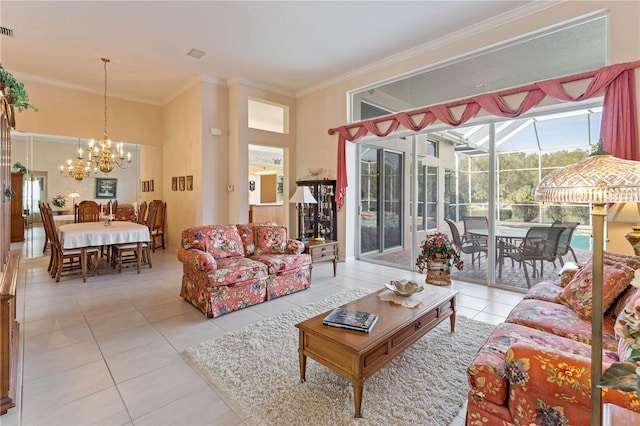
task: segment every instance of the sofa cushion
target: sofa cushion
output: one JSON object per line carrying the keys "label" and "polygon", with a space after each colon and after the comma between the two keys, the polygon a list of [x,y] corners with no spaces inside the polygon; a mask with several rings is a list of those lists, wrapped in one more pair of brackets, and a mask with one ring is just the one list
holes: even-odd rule
{"label": "sofa cushion", "polygon": [[[570,307],[576,311],[580,317],[587,320],[591,320],[592,304],[592,264],[590,261],[577,273],[570,282],[558,296],[558,301],[563,304]],[[634,277],[634,270],[622,263],[609,261],[605,260],[603,267],[603,311],[606,311],[616,298],[626,290]]]}
{"label": "sofa cushion", "polygon": [[255,250],[255,227],[261,225],[270,226],[274,226],[278,225],[274,222],[263,222],[259,223],[254,223],[240,224],[236,225],[243,243],[244,248],[246,256],[250,256],[254,254]]}
{"label": "sofa cushion", "polygon": [[631,349],[640,349],[640,291],[636,291],[628,300],[627,304],[617,317],[614,328],[616,335],[620,338],[621,342],[619,346],[620,355],[627,359]]}
{"label": "sofa cushion", "polygon": [[206,252],[212,255],[216,260],[231,257],[236,257],[245,255],[241,238],[237,228],[233,225],[211,225],[191,228],[183,231],[182,236],[182,247],[186,249],[195,248]]}
{"label": "sofa cushion", "polygon": [[287,228],[282,226],[255,226],[255,254],[259,255],[262,254],[282,254],[286,253],[287,245]]}
{"label": "sofa cushion", "polygon": [[[479,350],[467,371],[470,390],[470,395],[480,397],[498,405],[505,405],[508,394],[508,388],[505,376],[505,355],[512,344],[519,342],[526,342],[541,348],[554,348],[561,351],[591,357],[591,346],[580,342],[522,325],[511,323],[502,323],[496,327]],[[616,352],[605,350],[603,354],[603,360],[613,362],[618,360]]]}
{"label": "sofa cushion", "polygon": [[267,265],[269,274],[275,274],[299,268],[311,264],[311,257],[307,254],[292,255],[284,254],[256,254],[251,257],[252,259],[263,263]]}
{"label": "sofa cushion", "polygon": [[554,282],[548,281],[543,281],[537,284],[536,284],[528,290],[523,299],[530,299],[543,300],[555,303],[558,296],[563,290],[563,288]]}
{"label": "sofa cushion", "polygon": [[[572,308],[561,304],[531,299],[523,299],[508,315],[506,321],[545,331],[590,345],[592,340],[591,335],[591,321],[582,319]],[[612,351],[617,351],[617,340],[614,334],[614,325],[615,319],[611,317],[604,317],[603,326],[603,348]]]}
{"label": "sofa cushion", "polygon": [[243,257],[229,257],[217,260],[217,268],[209,273],[209,281],[207,284],[211,286],[218,285],[227,285],[242,281],[251,280],[267,277],[268,274],[266,265],[262,263]]}
{"label": "sofa cushion", "polygon": [[608,251],[604,251],[603,258],[607,261],[615,263],[616,262],[620,262],[625,264],[631,268],[635,270],[640,268],[640,256],[623,254]]}

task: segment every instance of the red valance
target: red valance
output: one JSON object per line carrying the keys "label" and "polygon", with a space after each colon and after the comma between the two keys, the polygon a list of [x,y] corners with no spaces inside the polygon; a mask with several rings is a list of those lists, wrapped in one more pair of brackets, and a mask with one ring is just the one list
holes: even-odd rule
{"label": "red valance", "polygon": [[[539,104],[548,95],[560,101],[575,102],[598,96],[604,91],[604,101],[601,126],[601,137],[605,141],[604,148],[616,157],[634,160],[640,159],[638,148],[638,137],[634,69],[640,66],[640,61],[617,64],[592,71],[535,83],[517,88],[475,96],[470,98],[449,103],[426,107],[329,129],[329,135],[338,134],[337,186],[336,201],[339,209],[344,203],[344,198],[347,185],[346,162],[346,141],[355,142],[369,133],[379,137],[385,137],[397,130],[400,126],[416,132],[423,130],[437,120],[455,127],[462,125],[478,114],[483,109],[493,115],[512,118],[520,116]],[[592,78],[584,93],[577,97],[570,96],[564,89],[562,84]],[[525,92],[526,96],[517,108],[513,110],[502,97]],[[451,112],[451,108],[465,106],[462,116],[457,120]]]}

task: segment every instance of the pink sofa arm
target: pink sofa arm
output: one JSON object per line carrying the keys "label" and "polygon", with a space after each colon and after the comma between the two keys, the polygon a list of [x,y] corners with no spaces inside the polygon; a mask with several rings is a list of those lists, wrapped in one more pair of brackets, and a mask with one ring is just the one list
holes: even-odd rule
{"label": "pink sofa arm", "polygon": [[[560,423],[563,418],[568,419],[568,424],[590,424],[591,384],[591,361],[589,357],[551,348],[544,348],[525,342],[519,342],[511,345],[506,355],[506,376],[509,382],[509,410],[515,421],[520,424],[532,424],[539,423],[539,418],[556,419]],[[612,389],[603,389],[603,403],[611,403],[635,411],[640,410],[640,399],[631,392],[622,392]],[[608,357],[606,351],[603,355],[603,371],[614,361]]]}
{"label": "pink sofa arm", "polygon": [[196,249],[184,249],[180,248],[178,252],[178,258],[184,265],[184,267],[189,267],[195,270],[204,271],[208,271],[217,269],[217,263],[213,256],[203,251]]}
{"label": "pink sofa arm", "polygon": [[287,244],[286,254],[290,254],[297,255],[303,253],[305,249],[305,244],[300,241],[293,239],[288,239]]}

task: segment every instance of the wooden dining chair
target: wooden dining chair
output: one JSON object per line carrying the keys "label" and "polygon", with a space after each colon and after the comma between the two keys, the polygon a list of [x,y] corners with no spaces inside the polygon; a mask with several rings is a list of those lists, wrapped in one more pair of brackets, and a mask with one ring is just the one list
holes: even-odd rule
{"label": "wooden dining chair", "polygon": [[94,275],[98,275],[98,268],[99,252],[97,247],[90,247],[79,249],[64,249],[61,245],[55,225],[52,210],[45,208],[43,212],[43,222],[48,221],[45,230],[49,230],[49,237],[51,242],[52,260],[52,268],[51,272],[56,282],[60,281],[61,276],[66,275],[75,274],[79,270],[82,276],[83,282],[86,282],[88,261],[91,260],[93,265]]}
{"label": "wooden dining chair", "polygon": [[[139,262],[138,259],[137,251],[138,247],[138,243],[116,244],[112,246],[112,267],[117,266],[118,272],[121,272],[123,267],[136,266],[139,274],[142,265],[147,265],[152,269],[151,254],[150,248],[152,245],[152,241],[141,243],[142,249],[142,256]],[[147,221],[146,225],[149,229],[150,234],[156,218],[157,206],[155,203],[151,203],[148,208]]]}
{"label": "wooden dining chair", "polygon": [[136,218],[137,223],[145,224],[146,217],[147,211],[147,203],[148,202],[144,201],[140,204],[137,214],[137,220]]}
{"label": "wooden dining chair", "polygon": [[[166,203],[161,200],[154,200],[149,204],[156,204],[157,210],[155,222],[151,235],[151,248],[154,253],[155,249],[160,247],[165,250],[165,242],[164,238],[166,218]],[[160,245],[157,244],[157,240],[160,240]]]}
{"label": "wooden dining chair", "polygon": [[100,222],[100,206],[94,201],[90,200],[86,200],[79,203],[77,207],[77,211],[76,220],[77,223],[88,222]]}

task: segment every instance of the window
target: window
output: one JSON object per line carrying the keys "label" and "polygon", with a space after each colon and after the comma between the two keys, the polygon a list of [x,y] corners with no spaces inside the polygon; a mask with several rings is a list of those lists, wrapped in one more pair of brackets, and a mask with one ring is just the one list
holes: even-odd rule
{"label": "window", "polygon": [[262,130],[284,134],[288,134],[289,130],[289,106],[278,104],[259,99],[249,98],[248,103],[248,127],[254,129]]}

